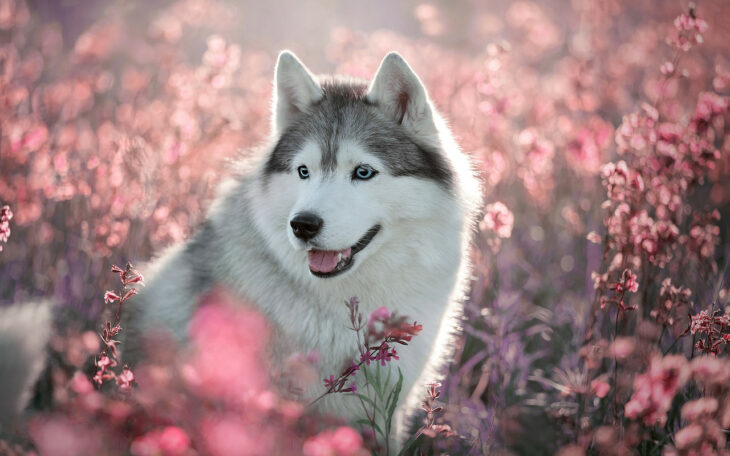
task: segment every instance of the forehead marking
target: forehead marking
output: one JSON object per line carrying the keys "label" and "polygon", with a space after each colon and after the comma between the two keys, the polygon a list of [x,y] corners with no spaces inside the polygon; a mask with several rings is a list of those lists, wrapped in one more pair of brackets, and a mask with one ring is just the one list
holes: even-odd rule
{"label": "forehead marking", "polygon": [[264,172],[267,176],[275,172],[290,172],[293,166],[292,161],[308,141],[313,141],[320,146],[322,172],[331,172],[336,169],[338,154],[345,142],[353,141],[383,162],[394,176],[412,176],[433,180],[449,191],[452,187],[453,171],[441,152],[435,148],[424,145],[414,138],[400,125],[384,116],[376,105],[367,102],[365,98],[367,86],[344,82],[324,82],[322,86],[324,93],[323,98],[300,116],[282,135],[269,156]]}

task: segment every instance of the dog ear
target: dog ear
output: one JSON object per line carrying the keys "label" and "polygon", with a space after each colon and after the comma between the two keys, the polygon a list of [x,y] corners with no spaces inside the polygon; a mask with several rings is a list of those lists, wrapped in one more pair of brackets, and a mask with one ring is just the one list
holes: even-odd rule
{"label": "dog ear", "polygon": [[386,115],[417,135],[423,137],[430,137],[437,134],[436,128],[429,99],[424,85],[403,58],[397,52],[391,52],[385,56],[370,85],[367,99],[381,109]]}
{"label": "dog ear", "polygon": [[297,115],[307,110],[309,106],[320,100],[323,95],[323,91],[311,73],[291,51],[285,50],[280,53],[277,62],[275,72],[273,106],[272,127],[277,134],[281,134]]}

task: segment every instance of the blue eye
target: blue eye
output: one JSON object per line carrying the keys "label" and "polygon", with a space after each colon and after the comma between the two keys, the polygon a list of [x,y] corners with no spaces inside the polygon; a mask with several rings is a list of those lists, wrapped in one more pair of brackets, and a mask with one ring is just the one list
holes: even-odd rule
{"label": "blue eye", "polygon": [[354,170],[353,175],[353,179],[366,180],[373,178],[378,172],[373,169],[367,165],[360,165]]}
{"label": "blue eye", "polygon": [[299,176],[301,179],[305,179],[309,178],[309,171],[307,167],[303,165],[301,167],[300,165],[297,169]]}

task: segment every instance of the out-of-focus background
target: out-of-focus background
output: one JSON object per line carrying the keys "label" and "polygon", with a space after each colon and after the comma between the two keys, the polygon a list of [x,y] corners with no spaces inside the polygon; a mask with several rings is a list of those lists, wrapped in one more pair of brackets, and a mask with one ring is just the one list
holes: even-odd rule
{"label": "out-of-focus background", "polygon": [[[658,171],[644,174],[636,205],[647,204],[649,221],[626,236],[639,236],[632,266],[639,278],[644,317],[660,325],[659,347],[690,350],[694,341],[675,342],[693,314],[714,304],[727,304],[727,274],[721,283],[730,245],[730,145],[727,139],[727,96],[730,91],[730,9],[726,0],[674,1],[655,0],[433,1],[176,1],[0,0],[0,203],[11,207],[10,235],[0,254],[0,306],[41,296],[54,298],[59,328],[95,329],[103,309],[103,291],[114,285],[107,271],[112,263],[141,265],[167,246],[187,238],[201,220],[230,161],[262,143],[267,133],[274,61],[280,49],[292,49],[314,73],[343,73],[369,79],[387,51],[398,50],[417,72],[484,178],[487,215],[476,243],[474,284],[463,335],[444,392],[448,404],[443,417],[479,453],[505,447],[526,454],[551,453],[571,442],[583,445],[588,431],[610,421],[611,412],[589,414],[604,406],[592,380],[615,385],[587,366],[583,343],[596,338],[608,343],[621,332],[628,337],[641,329],[637,323],[612,324],[624,311],[595,305],[602,290],[592,273],[606,271],[616,249],[629,259],[607,217],[606,163],[624,160],[638,171],[659,162],[644,159],[655,153],[681,164],[680,154],[696,154],[684,177],[669,186]],[[665,277],[693,290],[691,307],[668,325],[649,313]],[[664,218],[677,225],[678,235],[670,238],[656,232]],[[629,398],[636,368],[623,382],[624,402]],[[657,250],[644,243],[649,233],[660,238]],[[687,128],[696,142],[681,142]],[[585,239],[593,231],[598,245]]]}

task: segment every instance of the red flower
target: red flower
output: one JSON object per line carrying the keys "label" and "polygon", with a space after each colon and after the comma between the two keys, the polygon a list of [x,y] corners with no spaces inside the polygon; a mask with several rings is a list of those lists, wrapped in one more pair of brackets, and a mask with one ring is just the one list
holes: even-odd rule
{"label": "red flower", "polygon": [[324,380],[324,384],[327,389],[331,388],[336,384],[337,380],[338,379],[335,379],[334,375],[330,374],[329,378],[322,379]]}
{"label": "red flower", "polygon": [[108,304],[120,300],[120,296],[119,296],[115,293],[111,291],[107,291],[104,296],[104,300],[106,304]]}

